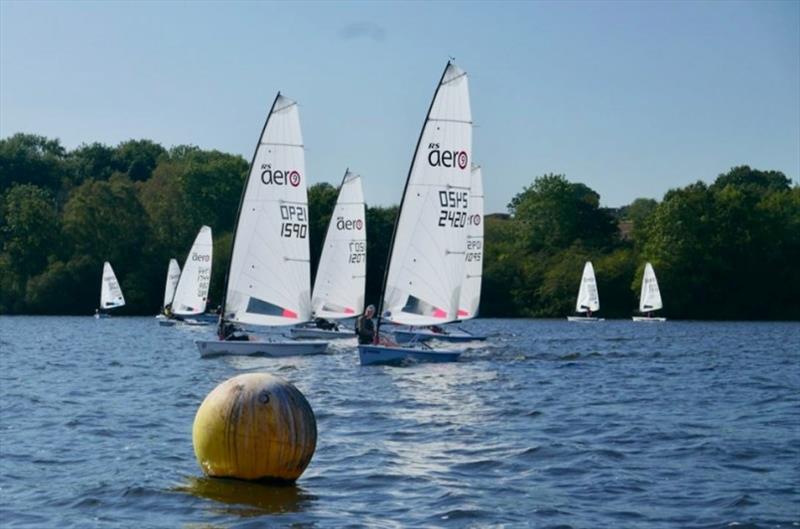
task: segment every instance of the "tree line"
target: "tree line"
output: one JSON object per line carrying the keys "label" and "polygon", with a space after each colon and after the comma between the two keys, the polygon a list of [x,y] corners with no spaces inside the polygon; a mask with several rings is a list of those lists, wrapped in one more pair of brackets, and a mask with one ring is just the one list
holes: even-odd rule
{"label": "tree line", "polygon": [[[584,261],[593,261],[604,317],[629,317],[637,306],[642,270],[647,260],[655,267],[665,304],[663,314],[671,318],[712,319],[800,319],[800,190],[783,173],[740,166],[718,176],[711,185],[700,182],[668,191],[661,201],[640,198],[619,209],[602,208],[599,193],[562,175],[548,174],[537,177],[509,201],[506,213],[486,215],[483,293],[480,312],[485,317],[562,317],[572,312]],[[168,149],[150,140],[129,140],[114,147],[92,142],[68,151],[55,139],[20,133],[0,140],[0,314],[90,314],[98,304],[102,264],[106,259],[113,264],[128,303],[120,313],[153,315],[160,307],[168,259],[175,257],[182,263],[201,224],[213,227],[215,256],[210,295],[211,308],[221,300],[238,203],[249,164],[241,156],[184,145]],[[367,301],[377,303],[397,207],[367,207]],[[311,263],[314,274],[338,190],[324,182],[309,187]]]}

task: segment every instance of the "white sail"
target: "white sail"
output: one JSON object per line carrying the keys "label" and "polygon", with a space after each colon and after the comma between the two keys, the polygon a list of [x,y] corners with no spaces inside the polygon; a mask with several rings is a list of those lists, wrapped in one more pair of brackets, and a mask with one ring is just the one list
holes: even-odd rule
{"label": "white sail", "polygon": [[599,297],[596,282],[594,270],[591,262],[587,261],[584,268],[577,300],[576,305],[576,312],[585,312],[588,310],[594,312],[599,311]]}
{"label": "white sail", "polygon": [[165,307],[172,303],[177,285],[181,274],[180,266],[177,261],[173,258],[169,262],[165,288],[163,306]]}
{"label": "white sail", "polygon": [[644,274],[641,288],[639,310],[643,313],[661,309],[663,305],[657,280],[652,265],[648,262],[645,266]]}
{"label": "white sail", "polygon": [[107,309],[125,306],[125,301],[119,284],[112,268],[109,262],[104,262],[101,288],[100,309]]}
{"label": "white sail", "polygon": [[464,279],[461,288],[458,317],[463,320],[473,318],[477,315],[480,299],[482,278],[483,258],[484,230],[483,222],[484,218],[484,202],[481,167],[473,166],[471,173],[471,183],[469,209],[467,224],[467,236]]}
{"label": "white sail", "polygon": [[456,320],[461,286],[464,274],[470,183],[470,163],[472,156],[472,123],[467,74],[453,64],[448,63],[436,91],[423,127],[407,180],[392,248],[384,294],[383,316],[397,323],[412,325],[430,325]]}
{"label": "white sail", "polygon": [[172,304],[172,313],[183,316],[200,314],[206,311],[207,299],[211,276],[213,247],[211,227],[202,226],[187,257],[177,286]]}
{"label": "white sail", "polygon": [[351,318],[363,312],[366,276],[366,238],[365,207],[360,175],[346,171],[328,228],[315,280],[311,304],[314,316],[329,319]]}
{"label": "white sail", "polygon": [[225,320],[258,325],[289,325],[307,321],[311,314],[307,195],[304,150],[297,103],[278,94],[266,121],[253,158],[241,203],[234,240],[225,301]]}

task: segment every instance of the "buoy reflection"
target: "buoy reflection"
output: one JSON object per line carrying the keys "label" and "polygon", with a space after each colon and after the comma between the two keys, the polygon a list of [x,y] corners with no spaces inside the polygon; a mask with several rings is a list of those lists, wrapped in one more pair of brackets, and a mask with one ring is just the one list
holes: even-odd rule
{"label": "buoy reflection", "polygon": [[198,497],[230,505],[247,506],[251,508],[222,508],[225,512],[245,517],[250,517],[271,514],[302,512],[309,507],[314,497],[295,484],[249,481],[221,478],[195,477],[189,477],[185,486],[178,487],[177,490]]}

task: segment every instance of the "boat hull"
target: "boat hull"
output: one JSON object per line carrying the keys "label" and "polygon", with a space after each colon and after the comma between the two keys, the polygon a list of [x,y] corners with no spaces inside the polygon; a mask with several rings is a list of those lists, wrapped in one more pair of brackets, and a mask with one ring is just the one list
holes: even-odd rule
{"label": "boat hull", "polygon": [[176,324],[175,320],[165,319],[159,319],[158,322],[159,326],[168,327],[172,327]]}
{"label": "boat hull", "polygon": [[199,340],[195,342],[202,358],[208,358],[222,356],[253,356],[276,357],[302,356],[325,353],[328,343],[321,341],[277,341],[273,342],[267,341],[232,341],[210,340]]}
{"label": "boat hull", "polygon": [[460,343],[476,341],[485,341],[487,336],[475,335],[461,331],[448,331],[444,333],[438,333],[425,329],[414,330],[410,329],[408,330],[400,330],[392,331],[395,338],[398,343],[404,343],[419,342],[431,340],[436,340],[453,343]]}
{"label": "boat hull", "polygon": [[591,317],[583,316],[567,316],[567,320],[571,322],[594,322],[605,321],[604,318]]}
{"label": "boat hull", "polygon": [[303,339],[323,339],[327,340],[338,339],[346,339],[355,338],[355,332],[351,330],[327,330],[315,328],[295,327],[290,329],[290,333],[294,338]]}
{"label": "boat hull", "polygon": [[638,316],[634,316],[633,318],[632,316],[632,321],[637,322],[663,322],[667,321],[665,317],[650,317]]}
{"label": "boat hull", "polygon": [[422,362],[433,363],[456,362],[459,358],[462,351],[452,351],[430,350],[413,348],[391,347],[376,345],[358,345],[360,361],[361,365],[380,365],[384,364],[395,365],[409,362],[416,363]]}
{"label": "boat hull", "polygon": [[97,319],[105,319],[110,318],[110,314],[94,314],[94,318]]}

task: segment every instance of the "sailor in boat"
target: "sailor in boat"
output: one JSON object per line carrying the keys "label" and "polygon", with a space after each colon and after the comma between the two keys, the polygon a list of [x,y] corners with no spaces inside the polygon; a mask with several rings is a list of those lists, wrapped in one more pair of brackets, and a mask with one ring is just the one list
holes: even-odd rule
{"label": "sailor in boat", "polygon": [[218,327],[218,338],[223,341],[250,341],[250,336],[237,326],[230,322],[225,322],[221,317]]}
{"label": "sailor in boat", "polygon": [[362,345],[372,344],[375,339],[375,325],[373,319],[372,319],[375,313],[375,305],[368,305],[365,310],[364,313],[357,318],[355,326],[355,331],[358,338],[358,343]]}
{"label": "sailor in boat", "polygon": [[168,303],[164,308],[164,314],[168,319],[172,319],[178,321],[184,321],[183,317],[172,312],[172,303]]}
{"label": "sailor in boat", "polygon": [[314,321],[316,328],[324,330],[333,331],[338,331],[339,327],[337,323],[333,321],[330,321],[326,319],[317,317]]}

